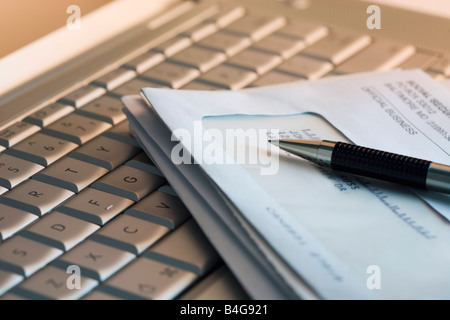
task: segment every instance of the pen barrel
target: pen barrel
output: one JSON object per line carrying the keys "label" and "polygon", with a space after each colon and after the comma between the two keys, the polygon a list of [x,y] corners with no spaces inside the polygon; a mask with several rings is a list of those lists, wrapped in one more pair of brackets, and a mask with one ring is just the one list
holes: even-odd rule
{"label": "pen barrel", "polygon": [[333,149],[331,163],[331,168],[337,170],[345,171],[351,173],[388,181],[407,185],[412,187],[426,189],[426,181],[429,168],[431,162],[419,159],[377,150],[340,142],[338,141]]}

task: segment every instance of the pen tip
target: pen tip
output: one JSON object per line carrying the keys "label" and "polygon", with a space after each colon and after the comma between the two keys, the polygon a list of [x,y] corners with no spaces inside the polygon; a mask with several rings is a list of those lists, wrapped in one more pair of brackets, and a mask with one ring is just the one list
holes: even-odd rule
{"label": "pen tip", "polygon": [[268,140],[268,142],[276,146],[279,146],[279,140]]}

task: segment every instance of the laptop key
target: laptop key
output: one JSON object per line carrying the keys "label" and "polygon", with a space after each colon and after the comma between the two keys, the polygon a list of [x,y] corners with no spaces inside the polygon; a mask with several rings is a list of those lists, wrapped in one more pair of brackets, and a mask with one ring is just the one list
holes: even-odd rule
{"label": "laptop key", "polygon": [[44,133],[70,141],[78,144],[82,144],[90,140],[105,131],[111,128],[111,124],[74,113],[73,113],[57,121],[42,130]]}
{"label": "laptop key", "polygon": [[6,188],[10,189],[27,179],[34,174],[45,168],[42,166],[4,153],[0,155],[0,185]]}
{"label": "laptop key", "polygon": [[97,120],[109,123],[115,125],[126,119],[125,115],[122,111],[123,107],[123,103],[120,99],[116,99],[108,96],[102,96],[77,110],[77,113],[85,116],[93,118]]}
{"label": "laptop key", "polygon": [[26,212],[6,205],[0,204],[0,241],[4,241],[6,239],[10,237],[37,219],[36,215],[31,214]]}
{"label": "laptop key", "polygon": [[78,145],[72,142],[40,133],[37,133],[14,146],[10,149],[6,150],[5,153],[39,164],[43,166],[47,166],[59,159],[77,147]]}
{"label": "laptop key", "polygon": [[310,80],[318,79],[333,69],[333,65],[329,62],[323,61],[318,60],[304,56],[297,55],[278,66],[277,70],[296,76],[300,76]]}
{"label": "laptop key", "polygon": [[278,55],[284,59],[288,59],[300,51],[305,48],[305,42],[302,40],[283,36],[275,33],[268,36],[262,40],[254,44],[253,47],[259,50],[272,53]]}
{"label": "laptop key", "polygon": [[205,72],[211,69],[226,60],[226,55],[223,53],[206,49],[196,46],[192,46],[179,53],[171,58],[173,61],[184,64],[188,66],[193,67],[201,71],[201,72]]}
{"label": "laptop key", "polygon": [[1,195],[7,192],[8,191],[10,191],[8,189],[1,186],[0,187],[0,195]]}
{"label": "laptop key", "polygon": [[200,77],[199,80],[219,86],[223,88],[234,90],[243,88],[250,83],[257,79],[257,74],[254,72],[226,65],[221,65],[209,71]]}
{"label": "laptop key", "polygon": [[54,211],[39,220],[20,234],[22,236],[30,239],[64,251],[68,251],[87,237],[97,230],[100,226]]}
{"label": "laptop key", "polygon": [[57,186],[71,191],[77,193],[102,176],[109,172],[107,169],[82,161],[70,157],[66,157],[58,161],[44,170],[33,176],[33,179]]}
{"label": "laptop key", "polygon": [[19,283],[23,280],[23,277],[19,275],[9,272],[8,271],[0,270],[0,296],[2,295],[11,288],[18,284]]}
{"label": "laptop key", "polygon": [[14,236],[0,246],[0,268],[26,277],[28,277],[41,268],[62,254],[61,250],[48,246],[26,238],[19,236]]}
{"label": "laptop key", "polygon": [[44,127],[57,120],[63,117],[73,111],[74,111],[74,107],[58,103],[53,103],[49,105],[25,118],[23,121],[37,125],[41,127]]}
{"label": "laptop key", "polygon": [[109,91],[114,89],[128,81],[132,79],[137,75],[135,71],[122,68],[118,68],[106,74],[95,80],[92,84],[102,87]]}
{"label": "laptop key", "polygon": [[415,52],[415,47],[411,45],[399,43],[395,41],[384,39],[379,39],[370,46],[343,63],[333,71],[339,74],[344,74],[371,71],[386,71],[394,68],[412,56]]}
{"label": "laptop key", "polygon": [[148,259],[144,257],[141,257],[131,263],[123,269],[106,281],[102,287],[102,291],[126,299],[138,299],[167,300],[176,298],[183,291],[197,280],[198,276],[192,272],[188,271],[160,262]]}
{"label": "laptop key", "polygon": [[215,265],[219,262],[219,257],[217,253],[205,236],[197,224],[193,219],[190,219],[145,252],[143,256],[153,260],[169,264],[175,267],[183,269],[194,273],[197,275],[204,275]]}
{"label": "laptop key", "polygon": [[153,48],[152,51],[162,53],[167,57],[173,56],[175,54],[190,46],[192,43],[191,39],[184,37],[174,37],[170,39]]}
{"label": "laptop key", "polygon": [[223,28],[227,26],[233,22],[241,18],[245,15],[246,11],[244,7],[234,5],[234,4],[229,5],[228,3],[220,3],[219,13],[212,17],[206,20],[207,22],[211,22],[216,24],[219,28]]}
{"label": "laptop key", "polygon": [[129,124],[128,120],[125,120],[120,123],[109,130],[103,133],[102,135],[108,137],[112,139],[118,140],[132,145],[139,146],[139,145],[136,140],[132,135],[130,131]]}
{"label": "laptop key", "polygon": [[41,216],[48,212],[62,202],[71,197],[74,193],[70,191],[35,180],[30,179],[11,190],[0,198],[0,202],[31,213]]}
{"label": "laptop key", "polygon": [[276,70],[272,70],[258,78],[258,79],[250,84],[251,87],[255,87],[268,85],[284,83],[293,81],[297,81],[304,80],[304,79],[297,76],[292,75],[283,73]]}
{"label": "laptop key", "polygon": [[70,154],[69,156],[76,159],[88,162],[95,165],[102,167],[108,170],[113,170],[142,150],[137,146],[104,136],[99,136],[81,147]]}
{"label": "laptop key", "polygon": [[302,51],[303,54],[327,61],[337,65],[346,60],[370,44],[371,40],[370,36],[342,30],[332,30],[327,36],[311,46]]}
{"label": "laptop key", "polygon": [[164,61],[165,57],[164,54],[156,52],[146,52],[133,59],[126,63],[123,67],[126,68],[131,69],[137,72],[137,73],[141,73],[147,71],[147,70],[163,61]]}
{"label": "laptop key", "polygon": [[130,215],[145,220],[165,226],[172,230],[176,228],[184,222],[190,217],[190,213],[183,203],[178,197],[159,191],[154,191],[125,212],[126,215]]}
{"label": "laptop key", "polygon": [[431,66],[430,70],[436,73],[438,73],[442,74],[447,77],[450,76],[450,55],[444,55],[446,56],[440,58],[439,61]]}
{"label": "laptop key", "polygon": [[317,23],[306,21],[294,20],[290,22],[285,26],[276,32],[282,35],[296,39],[300,39],[304,41],[306,45],[310,45],[325,37],[329,31],[327,27],[323,25]]}
{"label": "laptop key", "polygon": [[107,192],[123,197],[127,198],[134,201],[138,201],[165,183],[165,178],[159,175],[124,165],[92,184],[92,188],[98,189]]}
{"label": "laptop key", "polygon": [[71,282],[71,269],[69,269],[69,273],[64,269],[57,268],[53,266],[47,266],[31,277],[27,279],[12,290],[14,293],[27,298],[37,300],[44,300],[48,299],[55,300],[75,300],[79,299],[85,295],[98,285],[98,281],[81,275],[79,279],[79,287],[77,287],[77,282],[75,281]]}
{"label": "laptop key", "polygon": [[227,63],[235,66],[250,70],[259,74],[263,74],[269,71],[282,62],[281,57],[273,54],[247,49],[236,55],[228,60]]}
{"label": "laptop key", "polygon": [[233,56],[234,55],[251,45],[251,41],[250,38],[243,36],[220,31],[196,43],[200,46],[210,49],[222,52],[229,56]]}
{"label": "laptop key", "polygon": [[142,88],[150,87],[153,88],[163,88],[168,87],[154,82],[144,81],[146,80],[142,79],[136,78],[120,86],[114,90],[110,92],[110,94],[116,97],[121,98],[122,96],[138,94]]}
{"label": "laptop key", "polygon": [[127,215],[120,215],[105,226],[91,237],[91,239],[117,248],[121,250],[127,251],[136,255],[141,253],[152,245],[170,231],[167,227],[143,220]]}
{"label": "laptop key", "polygon": [[408,69],[414,69],[418,68],[424,70],[426,70],[438,60],[437,56],[422,52],[417,52],[405,61],[398,66],[399,68],[407,70]]}
{"label": "laptop key", "polygon": [[218,30],[218,28],[214,23],[210,23],[206,22],[205,23],[201,23],[182,32],[179,34],[182,36],[188,37],[194,42],[198,41],[212,34]]}
{"label": "laptop key", "polygon": [[62,98],[57,101],[60,103],[67,104],[76,108],[78,108],[84,105],[106,93],[105,89],[100,87],[91,85],[87,85],[76,90]]}
{"label": "laptop key", "polygon": [[180,300],[247,300],[250,298],[228,268],[224,265],[209,274],[193,287],[189,289],[178,298]]}
{"label": "laptop key", "polygon": [[262,16],[254,14],[249,14],[226,27],[226,30],[240,34],[250,37],[253,41],[257,41],[274,32],[282,27],[286,24],[286,18],[279,16]]}
{"label": "laptop key", "polygon": [[65,268],[64,269],[71,265],[79,266],[83,275],[98,281],[104,281],[121,268],[135,258],[135,255],[125,251],[121,250],[96,242],[89,240],[87,240],[62,256],[52,264]]}
{"label": "laptop key", "polygon": [[55,210],[98,225],[103,225],[134,204],[134,201],[103,191],[91,188],[87,188],[75,197],[74,197],[57,208]]}
{"label": "laptop key", "polygon": [[158,82],[165,86],[173,88],[180,88],[180,87],[194,79],[200,75],[200,72],[196,69],[180,65],[168,62],[164,62],[160,64],[143,73],[141,76],[146,79],[151,81]]}
{"label": "laptop key", "polygon": [[14,145],[35,133],[39,131],[41,127],[25,122],[18,122],[0,131],[0,145],[8,148]]}

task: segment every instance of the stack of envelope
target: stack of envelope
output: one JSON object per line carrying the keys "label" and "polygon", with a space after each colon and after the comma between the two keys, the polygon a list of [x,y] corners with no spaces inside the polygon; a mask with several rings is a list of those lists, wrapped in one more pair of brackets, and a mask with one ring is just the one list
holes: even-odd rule
{"label": "stack of envelope", "polygon": [[123,100],[132,132],[190,210],[193,216],[233,272],[253,298],[260,299],[450,299],[450,195],[415,190],[402,186],[337,172],[319,166],[277,149],[268,140],[282,138],[322,139],[348,142],[450,165],[450,91],[420,70],[406,71],[396,70],[383,73],[370,73],[283,84],[237,91],[198,91],[143,88],[140,96],[126,96]]}

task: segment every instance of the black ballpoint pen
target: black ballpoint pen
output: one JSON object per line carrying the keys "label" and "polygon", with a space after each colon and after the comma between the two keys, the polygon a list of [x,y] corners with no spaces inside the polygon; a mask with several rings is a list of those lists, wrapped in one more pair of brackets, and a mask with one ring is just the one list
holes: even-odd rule
{"label": "black ballpoint pen", "polygon": [[279,148],[323,166],[330,167],[335,170],[343,171],[354,174],[388,181],[406,185],[412,187],[441,192],[446,193],[450,193],[450,166],[410,157],[363,147],[347,143],[322,140],[311,140],[282,139],[278,140],[269,140],[273,144],[279,146]]}

